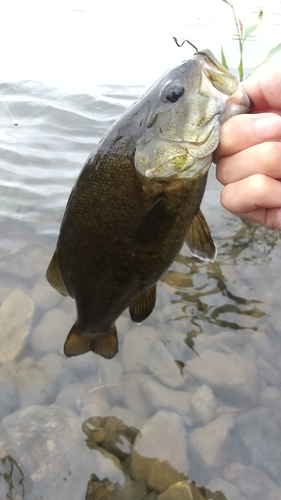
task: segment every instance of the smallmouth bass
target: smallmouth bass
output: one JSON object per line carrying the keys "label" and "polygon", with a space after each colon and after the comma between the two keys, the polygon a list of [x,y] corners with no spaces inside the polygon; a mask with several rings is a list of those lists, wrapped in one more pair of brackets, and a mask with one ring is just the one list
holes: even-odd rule
{"label": "smallmouth bass", "polygon": [[56,250],[47,271],[47,278],[50,284],[63,295],[69,295],[75,299],[78,318],[69,333],[64,346],[65,356],[73,356],[92,351],[106,358],[113,358],[118,351],[118,342],[115,321],[128,306],[133,321],[140,323],[152,313],[156,299],[156,284],[170,266],[185,242],[195,256],[204,259],[215,260],[216,248],[200,207],[213,154],[219,142],[220,125],[233,115],[250,111],[250,100],[237,79],[220,64],[209,50],[195,52],[194,57],[164,74],[140,99],[133,104],[109,130],[86,162],[70,195],[62,222]]}

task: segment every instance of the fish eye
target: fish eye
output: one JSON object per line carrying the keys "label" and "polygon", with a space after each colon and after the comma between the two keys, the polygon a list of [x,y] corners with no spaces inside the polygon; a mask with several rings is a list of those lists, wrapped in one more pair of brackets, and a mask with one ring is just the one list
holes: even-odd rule
{"label": "fish eye", "polygon": [[173,84],[169,84],[169,85],[165,90],[165,95],[164,93],[165,100],[169,101],[169,102],[173,103],[177,102],[184,93],[184,86],[183,88],[180,84],[174,83]]}

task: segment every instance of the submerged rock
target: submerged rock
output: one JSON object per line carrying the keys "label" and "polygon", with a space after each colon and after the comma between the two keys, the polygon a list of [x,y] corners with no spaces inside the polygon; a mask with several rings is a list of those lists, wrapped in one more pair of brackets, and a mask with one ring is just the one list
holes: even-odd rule
{"label": "submerged rock", "polygon": [[92,475],[91,479],[88,484],[87,494],[85,500],[142,500],[146,497],[147,489],[145,482],[133,481],[131,478],[127,477],[123,485],[120,485],[116,483],[113,483],[107,480],[100,481],[96,475]]}
{"label": "submerged rock", "polygon": [[144,376],[143,380],[142,387],[143,392],[150,402],[151,406],[154,410],[159,410],[166,409],[176,413],[180,415],[187,415],[190,408],[191,394],[188,392],[181,390],[171,389],[161,384],[153,378],[148,376]]}
{"label": "submerged rock", "polygon": [[15,376],[16,385],[19,398],[19,406],[22,408],[27,406],[34,405],[49,404],[53,402],[55,397],[54,387],[47,377],[44,372],[37,367],[33,367],[25,368],[18,370]]}
{"label": "submerged rock", "polygon": [[[23,476],[22,483],[25,493],[25,499],[32,500],[53,500],[57,497],[61,500],[85,500],[86,487],[92,473],[97,474],[100,479],[107,478],[111,481],[123,484],[124,476],[120,469],[116,468],[111,460],[105,457],[96,450],[90,450],[86,445],[80,419],[72,410],[54,405],[48,406],[31,406],[16,412],[4,418],[0,430],[0,459],[4,460],[10,457],[17,465]],[[0,479],[0,492],[4,480],[3,475]]]}
{"label": "submerged rock", "polygon": [[53,309],[58,303],[62,301],[62,297],[54,288],[50,287],[45,277],[42,277],[33,287],[31,291],[31,296],[37,306],[44,310]]}
{"label": "submerged rock", "polygon": [[20,290],[15,290],[5,299],[0,308],[0,343],[1,347],[0,354],[0,362],[4,362],[14,360],[21,350],[23,346],[25,339],[29,333],[34,311],[34,305],[32,300],[24,293]]}
{"label": "submerged rock", "polygon": [[44,353],[59,353],[62,351],[66,336],[65,332],[67,332],[71,327],[73,321],[69,315],[61,309],[57,308],[49,311],[44,314],[40,322],[33,331],[31,339],[32,348],[36,351]]}
{"label": "submerged rock", "polygon": [[[186,479],[186,475],[175,470],[166,460],[152,459],[146,459],[149,460],[150,465],[147,478],[147,483],[150,488],[158,492],[162,492],[168,489],[172,485],[178,482]],[[134,459],[136,462],[136,455]]]}
{"label": "submerged rock", "polygon": [[191,407],[193,411],[194,417],[200,422],[206,424],[210,422],[214,419],[216,412],[218,404],[212,390],[206,385],[203,385],[197,389],[192,395],[191,400]]}
{"label": "submerged rock", "polygon": [[133,449],[131,464],[131,471],[133,479],[147,479],[151,463],[146,459],[150,458],[158,460],[167,461],[174,470],[187,476],[188,468],[188,462],[186,442],[185,431],[181,418],[173,412],[165,411],[159,411],[146,423],[137,437]]}
{"label": "submerged rock", "polygon": [[[270,480],[270,479],[261,468],[255,467],[251,465],[247,465],[233,462],[233,463],[226,467],[224,471],[224,478],[234,484],[239,491],[239,495],[237,500],[243,499],[250,500],[254,500],[274,498],[276,491],[276,483]],[[276,500],[281,498],[277,496]],[[232,500],[231,496],[229,500]]]}
{"label": "submerged rock", "polygon": [[210,350],[206,350],[197,357],[187,363],[183,370],[185,379],[194,379],[200,383],[211,387],[216,397],[230,405],[245,406],[253,405],[257,401],[258,395],[258,381],[256,368],[254,362],[235,353],[224,353]]}
{"label": "submerged rock", "polygon": [[15,380],[16,368],[17,368],[16,363],[12,361],[8,361],[0,367],[0,420],[6,416],[12,413],[18,409],[18,405],[19,401]]}
{"label": "submerged rock", "polygon": [[235,423],[230,415],[224,414],[212,422],[200,428],[195,429],[190,435],[188,442],[189,455],[192,456],[192,468],[197,471],[196,478],[204,484],[209,477],[219,467],[223,466],[229,459],[232,452],[232,436],[231,432]]}
{"label": "submerged rock", "polygon": [[[165,492],[159,495],[158,500],[194,500],[190,485],[189,485],[188,481],[182,481],[175,483],[168,488]],[[202,499],[203,500],[203,496]]]}
{"label": "submerged rock", "polygon": [[262,407],[253,409],[242,415],[238,418],[236,422],[238,434],[248,452],[251,457],[251,461],[253,465],[259,467],[267,473],[274,480],[279,481],[281,474],[281,450],[280,421],[280,406],[276,408],[268,408]]}
{"label": "submerged rock", "polygon": [[88,438],[87,441],[87,445],[91,448],[99,448],[101,447],[118,457],[120,460],[124,460],[130,456],[135,439],[139,432],[136,428],[126,426],[123,421],[113,416],[107,417],[94,417],[90,418],[85,422],[83,423],[82,428]]}

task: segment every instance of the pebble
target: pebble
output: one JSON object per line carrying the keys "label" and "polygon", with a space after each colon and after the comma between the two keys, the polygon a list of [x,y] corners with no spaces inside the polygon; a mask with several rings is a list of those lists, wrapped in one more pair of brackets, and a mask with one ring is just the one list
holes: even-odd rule
{"label": "pebble", "polygon": [[162,493],[158,496],[158,500],[193,500],[193,496],[189,483],[186,481],[181,481],[172,485],[163,493]]}
{"label": "pebble", "polygon": [[4,418],[0,430],[0,456],[3,462],[5,457],[11,457],[18,468],[22,472],[25,497],[29,500],[52,500],[59,496],[60,500],[79,499],[85,498],[86,485],[90,478],[92,473],[96,473],[101,479],[108,478],[113,482],[124,483],[123,473],[115,467],[112,461],[104,456],[96,450],[91,450],[86,446],[81,427],[81,420],[72,410],[54,405],[47,406],[31,406],[16,412]]}
{"label": "pebble", "polygon": [[225,467],[224,474],[225,479],[235,485],[238,490],[240,495],[239,500],[241,499],[253,500],[266,499],[270,498],[270,495],[276,493],[276,486],[272,480],[259,468],[251,465],[245,465],[241,463],[236,463],[234,462]]}
{"label": "pebble", "polygon": [[184,391],[172,389],[168,388],[152,378],[148,376],[143,376],[142,390],[146,397],[148,398],[152,408],[155,410],[167,409],[180,415],[187,415],[190,409],[191,405],[192,397],[191,393]]}
{"label": "pebble", "polygon": [[124,390],[123,397],[124,406],[140,419],[145,420],[150,416],[152,411],[150,406],[149,401],[145,394],[143,390],[143,384],[145,380],[145,376],[140,373],[129,373],[124,375],[122,381]]}
{"label": "pebble", "polygon": [[81,406],[81,403],[85,390],[84,384],[78,382],[75,384],[70,384],[63,386],[61,390],[57,396],[55,403],[62,407],[67,407],[78,413]]}
{"label": "pebble", "polygon": [[147,363],[147,358],[148,358],[151,346],[154,341],[159,339],[159,334],[154,328],[142,325],[132,328],[130,332],[126,335],[124,340],[122,353],[123,357],[123,366],[125,372],[140,372],[146,369]]}
{"label": "pebble", "polygon": [[55,397],[54,386],[46,376],[44,371],[34,366],[32,367],[18,370],[15,376],[15,381],[19,399],[19,405],[22,409],[26,406],[35,405],[49,404],[53,403]]}
{"label": "pebble", "polygon": [[182,387],[185,383],[183,378],[177,365],[173,357],[167,349],[163,342],[156,340],[151,343],[149,351],[147,354],[147,366],[151,373],[155,375],[159,381],[173,388],[178,388]]}
{"label": "pebble", "polygon": [[245,413],[238,418],[236,424],[237,432],[245,447],[251,457],[251,463],[256,466],[267,472],[272,479],[277,480],[281,477],[281,465],[280,454],[281,446],[280,423],[280,406],[271,408],[261,407],[253,409]]}
{"label": "pebble", "polygon": [[[162,410],[153,415],[144,426],[141,430],[141,432],[137,437],[133,449],[139,456],[149,458],[156,458],[161,460],[165,460],[177,471],[181,473],[187,474],[189,465],[188,461],[185,430],[181,418],[176,414],[166,410]],[[135,468],[135,473],[139,472]]]}
{"label": "pebble", "polygon": [[186,380],[194,379],[200,383],[211,387],[216,397],[226,403],[231,405],[244,406],[252,405],[257,402],[258,396],[258,382],[257,373],[255,365],[251,360],[243,358],[235,352],[225,353],[209,350],[205,350],[200,356],[190,360],[184,368],[184,376]]}
{"label": "pebble", "polygon": [[101,482],[96,478],[98,480],[94,481],[92,480],[89,485],[85,500],[143,500],[146,498],[147,488],[145,482],[140,482],[134,481],[130,478],[126,476],[126,480],[122,486],[116,483],[111,483],[107,481]]}
{"label": "pebble", "polygon": [[108,415],[110,411],[110,406],[104,397],[98,392],[94,390],[89,390],[83,393],[80,400],[80,405],[77,401],[77,406],[81,415],[83,421],[88,419],[88,418],[97,416],[104,417]]}
{"label": "pebble", "polygon": [[143,426],[143,419],[126,408],[119,406],[115,406],[110,409],[110,415],[118,418],[122,420],[127,426],[131,426],[135,427],[139,429]]}
{"label": "pebble", "polygon": [[59,354],[62,352],[65,341],[69,331],[73,323],[73,319],[62,310],[57,308],[47,312],[43,316],[39,324],[35,328],[32,334],[31,341],[31,345],[34,350],[42,353],[55,353]]}
{"label": "pebble", "polygon": [[35,284],[31,290],[30,295],[35,305],[45,311],[49,309],[54,308],[62,301],[62,295],[53,288],[47,281],[45,277],[43,277]]}
{"label": "pebble", "polygon": [[98,373],[100,384],[103,388],[103,397],[107,400],[108,404],[112,406],[122,398],[123,394],[122,378],[123,374],[123,369],[122,365],[118,359],[105,359],[98,355]]}
{"label": "pebble", "polygon": [[126,426],[122,420],[112,416],[105,417],[93,417],[84,422],[82,428],[88,438],[87,442],[89,447],[94,448],[101,447],[113,454],[121,460],[124,460],[131,455],[132,446],[139,431],[135,428]]}
{"label": "pebble", "polygon": [[174,484],[178,482],[186,479],[186,475],[177,471],[165,460],[154,459],[150,459],[150,466],[148,472],[147,479],[147,483],[150,488],[160,493],[167,490]]}
{"label": "pebble", "polygon": [[263,406],[268,408],[274,406],[272,407],[280,408],[280,412],[281,410],[281,391],[276,387],[267,387],[261,391],[259,400],[260,402],[260,406]]}
{"label": "pebble", "polygon": [[239,352],[240,349],[244,347],[245,343],[245,338],[231,331],[224,331],[213,335],[209,335],[205,334],[196,336],[196,352],[201,356],[202,353],[207,350],[218,350],[222,348],[225,348],[232,351]]}
{"label": "pebble", "polygon": [[15,362],[9,361],[0,366],[0,420],[6,416],[12,413],[18,409],[19,402],[15,379],[15,375],[17,367]]}
{"label": "pebble", "polygon": [[202,385],[192,394],[190,402],[194,417],[197,421],[206,424],[210,422],[214,419],[216,412],[218,404],[213,392],[210,387],[206,385]]}
{"label": "pebble", "polygon": [[213,478],[207,486],[209,490],[216,491],[223,491],[227,499],[228,500],[241,500],[241,495],[237,487],[235,486],[230,482],[220,477],[216,478]]}
{"label": "pebble", "polygon": [[265,359],[264,359],[262,355],[258,355],[256,362],[256,367],[258,371],[261,380],[265,386],[269,385],[267,384],[279,386],[280,376],[280,371],[273,366],[272,362],[269,362]]}
{"label": "pebble", "polygon": [[125,372],[146,372],[148,370],[162,383],[174,388],[180,388],[185,384],[182,376],[174,358],[168,350],[165,344],[161,341],[159,332],[154,328],[146,326],[139,326],[132,329],[125,337],[123,347],[123,364]]}
{"label": "pebble", "polygon": [[275,360],[276,356],[276,350],[277,348],[276,343],[272,343],[269,338],[269,337],[266,333],[261,331],[258,331],[253,334],[251,339],[253,347],[255,348],[260,355],[272,365],[272,361]]}
{"label": "pebble", "polygon": [[20,290],[15,290],[5,299],[0,308],[0,343],[1,347],[0,354],[0,362],[10,361],[15,359],[22,349],[26,338],[30,331],[30,327],[34,312],[34,305],[30,297]]}
{"label": "pebble", "polygon": [[[55,353],[51,353],[44,356],[37,361],[36,366],[43,370],[48,379],[55,383],[64,385],[67,381],[67,377],[69,377],[69,374],[66,369],[66,360],[61,356]],[[69,383],[69,378],[68,381]]]}
{"label": "pebble", "polygon": [[217,468],[226,464],[230,459],[232,452],[232,431],[234,424],[233,418],[230,415],[224,414],[205,426],[197,428],[190,433],[188,441],[188,446],[189,454],[192,458],[192,470],[197,472],[196,479],[200,484],[205,484],[211,479],[210,476],[215,472]]}

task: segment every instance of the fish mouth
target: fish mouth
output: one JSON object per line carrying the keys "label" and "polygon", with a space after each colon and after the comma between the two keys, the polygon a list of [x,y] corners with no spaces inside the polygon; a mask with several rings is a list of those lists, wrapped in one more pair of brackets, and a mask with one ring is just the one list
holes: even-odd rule
{"label": "fish mouth", "polygon": [[252,109],[253,104],[243,87],[236,77],[229,72],[214,56],[210,50],[206,49],[195,54],[195,58],[200,66],[202,75],[200,87],[200,91],[205,95],[209,97],[219,98],[224,104],[224,111],[219,113],[219,121],[221,125],[232,116],[243,113],[247,113]]}
{"label": "fish mouth", "polygon": [[237,78],[232,74],[217,60],[209,49],[208,49],[197,52],[194,57],[201,67],[202,74],[203,74],[216,90],[226,95],[230,96],[235,93],[239,86],[239,82]]}

